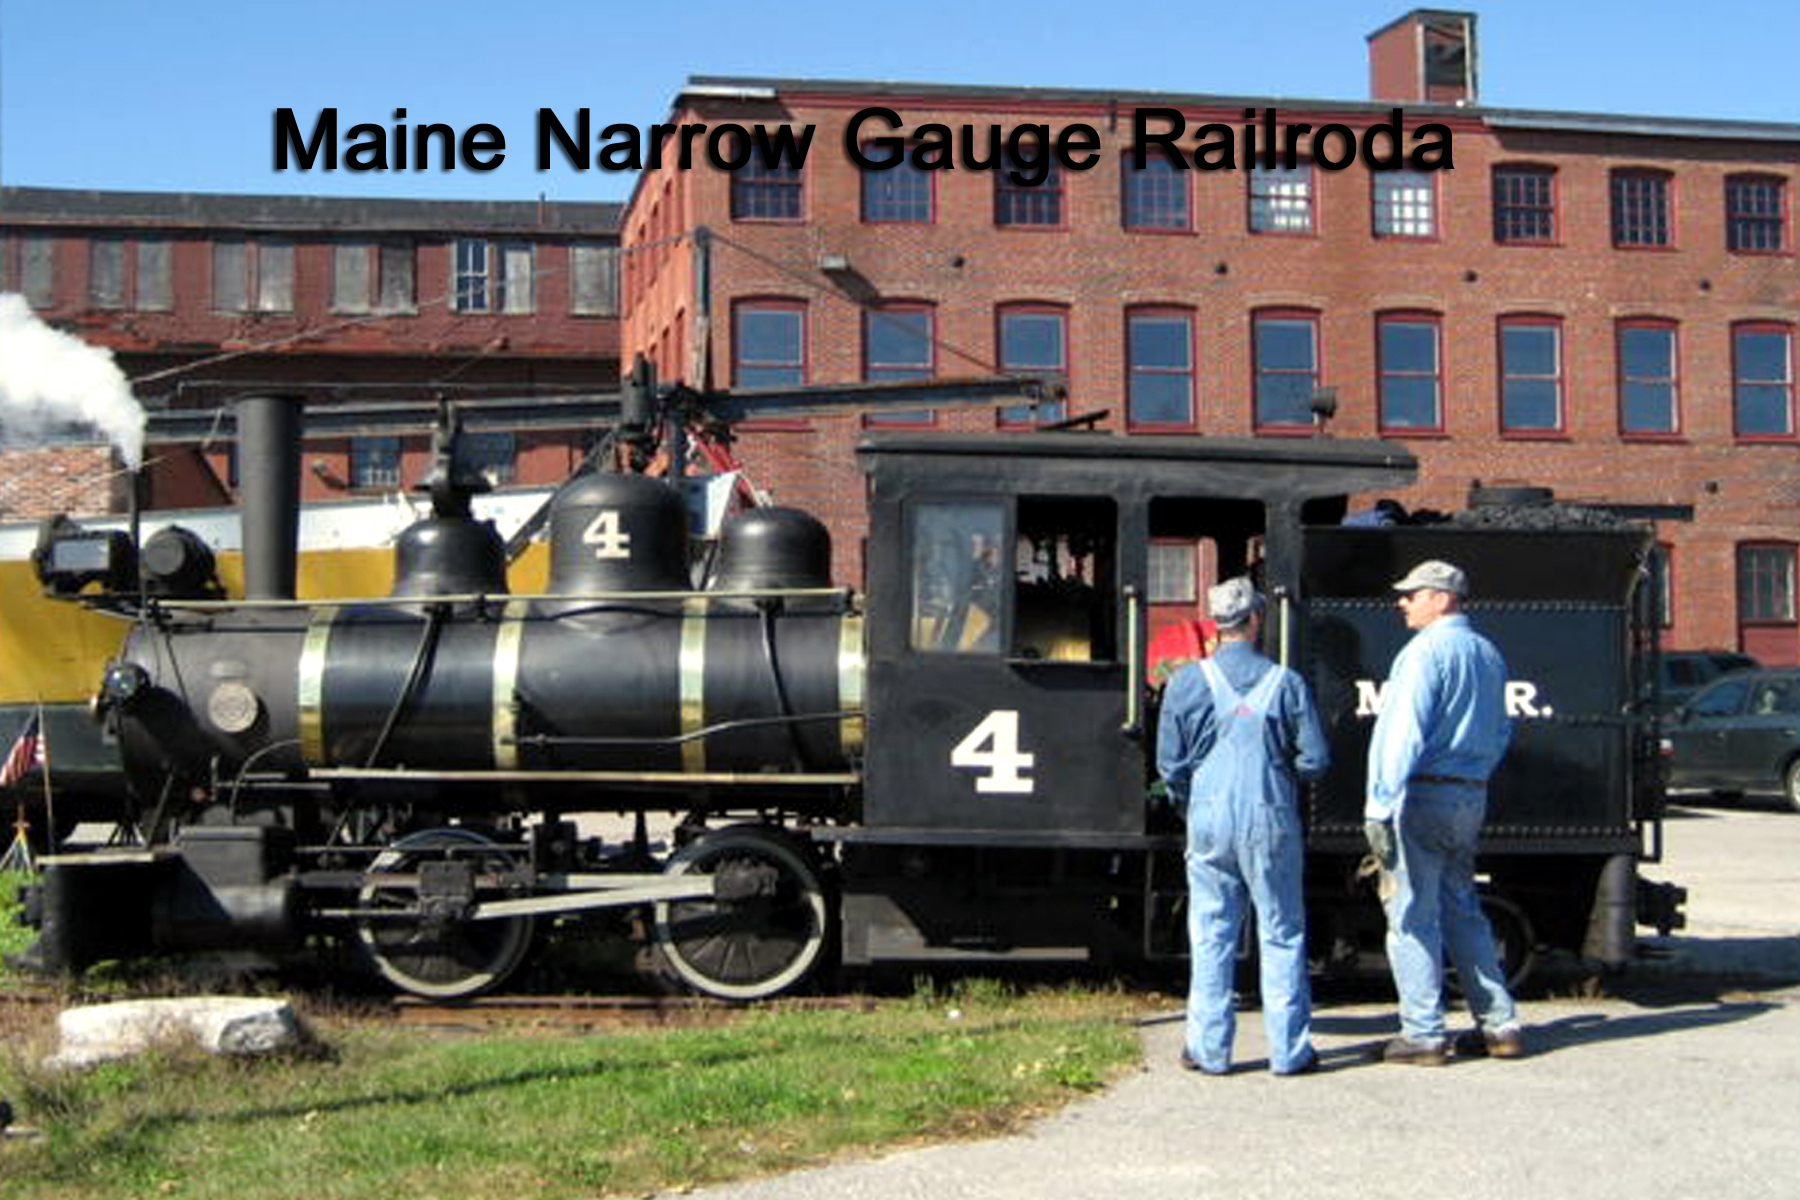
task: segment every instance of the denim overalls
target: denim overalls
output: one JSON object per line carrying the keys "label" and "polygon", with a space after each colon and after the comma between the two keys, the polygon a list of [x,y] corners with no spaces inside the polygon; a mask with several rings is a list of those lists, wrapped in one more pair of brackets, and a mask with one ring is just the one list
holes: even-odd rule
{"label": "denim overalls", "polygon": [[1247,894],[1255,906],[1259,936],[1262,1009],[1272,1071],[1283,1074],[1304,1068],[1313,1058],[1302,889],[1303,835],[1291,768],[1271,759],[1265,727],[1285,672],[1271,664],[1247,694],[1240,694],[1211,660],[1197,663],[1211,692],[1217,740],[1196,770],[1189,789],[1186,859],[1190,894],[1189,931],[1192,974],[1186,1024],[1186,1050],[1205,1072],[1222,1073],[1229,1069],[1235,1024],[1232,996],[1233,962]]}

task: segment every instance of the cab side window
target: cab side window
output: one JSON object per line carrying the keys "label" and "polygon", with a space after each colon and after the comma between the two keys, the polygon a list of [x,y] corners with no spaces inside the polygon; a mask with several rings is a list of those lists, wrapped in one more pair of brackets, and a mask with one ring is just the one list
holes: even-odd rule
{"label": "cab side window", "polygon": [[1003,554],[1006,511],[1000,502],[921,503],[912,509],[910,556],[912,565],[910,644],[914,650],[928,653],[997,654],[1002,649]]}
{"label": "cab side window", "polygon": [[1018,528],[1013,557],[1015,595],[1013,636],[1009,656],[1015,659],[1060,662],[1115,662],[1118,657],[1116,642],[1117,580],[1117,508],[1111,498],[1022,497],[1018,505]]}

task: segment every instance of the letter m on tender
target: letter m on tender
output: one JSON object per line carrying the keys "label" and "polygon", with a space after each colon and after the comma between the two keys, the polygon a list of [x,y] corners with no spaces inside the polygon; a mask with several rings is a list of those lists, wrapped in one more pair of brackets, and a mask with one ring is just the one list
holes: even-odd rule
{"label": "letter m on tender", "polygon": [[1364,679],[1355,680],[1357,696],[1357,705],[1355,715],[1359,717],[1370,717],[1378,715],[1381,705],[1383,686],[1380,682]]}

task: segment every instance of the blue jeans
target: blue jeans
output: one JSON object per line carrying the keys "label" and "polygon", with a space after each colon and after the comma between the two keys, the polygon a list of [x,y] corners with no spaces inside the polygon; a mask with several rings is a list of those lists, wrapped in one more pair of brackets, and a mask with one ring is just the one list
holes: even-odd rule
{"label": "blue jeans", "polygon": [[1197,800],[1189,812],[1190,828],[1186,862],[1189,886],[1190,985],[1184,1037],[1189,1054],[1209,1073],[1229,1070],[1236,1025],[1232,997],[1236,944],[1248,907],[1254,906],[1260,952],[1261,1007],[1271,1070],[1282,1075],[1301,1069],[1315,1056],[1310,1039],[1310,989],[1307,969],[1301,833],[1297,811],[1255,797],[1214,806]]}
{"label": "blue jeans", "polygon": [[1388,920],[1387,953],[1398,993],[1402,1035],[1415,1043],[1441,1044],[1446,1038],[1442,993],[1444,955],[1448,952],[1479,1028],[1496,1031],[1517,1023],[1516,1007],[1508,991],[1488,921],[1482,912],[1474,881],[1475,852],[1486,809],[1485,790],[1466,786],[1412,783],[1397,819],[1397,861],[1393,874],[1393,889],[1384,902]]}

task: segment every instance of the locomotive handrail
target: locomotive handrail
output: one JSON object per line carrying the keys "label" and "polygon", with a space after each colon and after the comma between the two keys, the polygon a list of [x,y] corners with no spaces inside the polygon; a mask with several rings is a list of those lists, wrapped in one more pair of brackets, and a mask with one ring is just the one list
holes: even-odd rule
{"label": "locomotive handrail", "polygon": [[861,776],[854,772],[787,773],[577,770],[427,770],[403,768],[319,768],[308,771],[309,778],[332,780],[476,782],[528,782],[697,784],[842,786],[861,783]]}
{"label": "locomotive handrail", "polygon": [[200,611],[305,609],[358,606],[416,606],[438,604],[490,605],[523,601],[632,601],[706,598],[735,599],[839,598],[847,602],[855,596],[854,589],[844,587],[769,588],[541,593],[464,593],[439,595],[257,600],[206,600],[160,599],[153,602],[152,607]]}
{"label": "locomotive handrail", "polygon": [[615,737],[537,734],[509,739],[511,744],[523,746],[666,746],[701,740],[717,734],[752,728],[793,725],[798,723],[836,721],[862,717],[863,711],[855,709],[843,709],[832,711],[737,719],[716,723],[678,735],[649,737]]}
{"label": "locomotive handrail", "polygon": [[1127,669],[1125,718],[1120,731],[1129,736],[1135,736],[1141,732],[1141,707],[1144,684],[1144,667],[1139,634],[1141,610],[1140,593],[1135,585],[1126,585],[1123,590],[1126,605],[1127,651],[1126,657]]}

